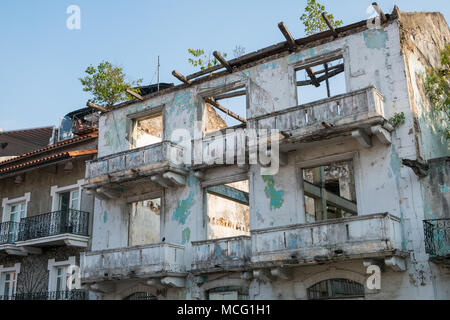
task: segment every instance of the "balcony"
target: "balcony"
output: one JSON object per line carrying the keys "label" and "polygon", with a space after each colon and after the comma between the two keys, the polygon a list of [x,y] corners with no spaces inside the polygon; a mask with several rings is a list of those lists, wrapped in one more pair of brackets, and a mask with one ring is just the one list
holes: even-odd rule
{"label": "balcony", "polygon": [[65,245],[79,247],[86,247],[89,239],[89,213],[71,209],[67,209],[29,217],[21,219],[18,236],[16,243],[17,247],[40,247],[60,245]]}
{"label": "balcony", "polygon": [[160,244],[154,244],[123,248],[88,252],[81,253],[80,259],[81,277],[81,281],[84,283],[137,278],[148,278],[152,277],[185,275],[184,252],[184,246],[165,243]]}
{"label": "balcony", "polygon": [[[366,147],[371,146],[371,140],[370,136],[375,135],[383,144],[390,144],[390,133],[393,129],[384,117],[384,99],[380,92],[374,87],[369,87],[364,89],[344,94],[275,112],[248,120],[251,128],[264,129],[277,129],[281,131],[290,133],[289,144],[296,143],[306,143],[336,137],[350,136],[355,138]],[[283,145],[279,146],[283,151]]]}
{"label": "balcony", "polygon": [[431,260],[434,262],[441,263],[450,264],[450,219],[434,219],[430,220],[424,220],[425,246],[426,251],[429,255]]}
{"label": "balcony", "polygon": [[[336,219],[312,223],[252,231],[252,263],[258,267],[288,265],[307,265],[350,259],[375,259],[384,258],[387,264],[395,264],[396,257],[403,258],[407,255],[401,251],[401,232],[400,219],[388,214],[373,214],[340,219]],[[404,264],[400,263],[399,269],[404,269]],[[392,256],[394,259],[389,260]]]}
{"label": "balcony", "polygon": [[[86,167],[86,182],[85,187],[97,193],[103,193],[95,188],[106,186],[114,186],[120,183],[144,177],[152,177],[152,181],[157,182],[165,186],[176,184],[184,184],[187,173],[184,169],[183,162],[183,148],[173,143],[164,140],[163,142],[110,155],[87,162]],[[104,196],[108,197],[111,193],[106,192]]]}
{"label": "balcony", "polygon": [[58,291],[48,292],[26,293],[22,293],[9,296],[0,296],[0,300],[88,300],[88,292],[84,290],[72,290],[70,291]]}
{"label": "balcony", "polygon": [[239,236],[230,238],[201,241],[192,242],[193,252],[193,259],[191,271],[200,273],[205,272],[214,272],[222,270],[232,271],[233,270],[241,270],[245,268],[249,265],[251,256],[251,238],[247,236]]}
{"label": "balcony", "polygon": [[15,243],[17,241],[18,237],[19,227],[19,223],[10,221],[6,222],[0,223],[0,251],[4,251],[8,253],[9,254],[13,254],[17,252],[16,246]]}

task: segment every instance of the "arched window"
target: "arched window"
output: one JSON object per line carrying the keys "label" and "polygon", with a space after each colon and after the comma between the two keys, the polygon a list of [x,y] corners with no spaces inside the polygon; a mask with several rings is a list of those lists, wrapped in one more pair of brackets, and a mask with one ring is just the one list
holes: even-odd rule
{"label": "arched window", "polygon": [[153,294],[146,292],[136,292],[132,294],[124,299],[125,300],[157,300],[156,296],[153,295]]}
{"label": "arched window", "polygon": [[357,282],[345,279],[329,279],[320,282],[314,285],[307,289],[308,299],[334,299],[353,298],[364,297],[364,286]]}

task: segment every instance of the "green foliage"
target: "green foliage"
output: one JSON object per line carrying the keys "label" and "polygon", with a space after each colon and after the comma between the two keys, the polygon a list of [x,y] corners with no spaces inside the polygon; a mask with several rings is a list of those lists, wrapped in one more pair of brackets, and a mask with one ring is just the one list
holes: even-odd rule
{"label": "green foliage", "polygon": [[324,11],[328,17],[331,24],[336,28],[343,25],[343,21],[339,20],[334,20],[334,15],[330,14],[325,11],[325,7],[314,0],[308,0],[305,8],[305,12],[301,15],[300,19],[303,23],[305,28],[305,32],[308,36],[318,32],[320,32],[328,30],[328,27],[321,15]]}
{"label": "green foliage", "polygon": [[92,102],[102,105],[106,107],[110,107],[119,102],[132,99],[134,98],[125,92],[129,89],[139,94],[139,89],[132,89],[132,87],[138,86],[142,83],[142,79],[135,81],[128,82],[125,80],[126,76],[121,67],[113,66],[109,61],[103,61],[96,67],[90,66],[84,71],[87,75],[83,78],[79,78],[79,79],[83,86],[83,91],[92,93],[93,97]]}
{"label": "green foliage", "polygon": [[[193,49],[189,48],[188,52],[192,57],[189,58],[188,61],[192,66],[196,67],[200,67],[201,70],[206,70],[204,69],[210,68],[219,64],[219,61],[213,56],[211,52],[207,54],[204,53],[206,52],[202,49]],[[228,54],[224,53],[219,53],[225,58],[226,58]]]}
{"label": "green foliage", "polygon": [[450,139],[450,129],[449,131],[450,123],[450,84],[449,80],[450,74],[450,44],[447,44],[441,52],[441,68],[430,68],[427,70],[424,85],[426,94],[430,100],[433,110],[442,115],[442,117],[446,124],[444,131],[447,139]]}
{"label": "green foliage", "polygon": [[405,116],[403,112],[399,113],[396,113],[388,120],[391,125],[395,128],[397,128],[405,123]]}

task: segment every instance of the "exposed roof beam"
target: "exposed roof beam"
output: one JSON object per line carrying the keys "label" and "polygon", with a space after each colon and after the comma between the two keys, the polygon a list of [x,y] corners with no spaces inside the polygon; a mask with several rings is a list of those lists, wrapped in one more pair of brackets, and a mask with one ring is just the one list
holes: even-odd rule
{"label": "exposed roof beam", "polygon": [[184,76],[175,70],[173,70],[172,75],[184,83],[189,85],[190,83],[191,85],[191,81],[189,80]]}
{"label": "exposed roof beam", "polygon": [[285,37],[290,50],[293,51],[295,48],[296,44],[294,39],[284,23],[285,22],[280,22],[278,25],[278,26],[284,37]]}
{"label": "exposed roof beam", "polygon": [[338,36],[338,32],[336,31],[334,27],[331,23],[328,17],[324,11],[322,14],[322,17],[325,22],[330,30],[332,31],[334,38],[337,38]]}
{"label": "exposed roof beam", "polygon": [[372,5],[373,7],[380,17],[381,23],[385,23],[387,21],[387,17],[386,16],[379,5],[378,6],[377,2],[373,2]]}
{"label": "exposed roof beam", "polygon": [[206,98],[205,101],[205,102],[210,104],[225,113],[237,120],[241,121],[241,122],[245,123],[247,122],[246,119],[243,118],[231,111],[214,100],[210,98]]}
{"label": "exposed roof beam", "polygon": [[233,72],[233,68],[231,66],[222,56],[218,51],[214,51],[213,54],[216,59],[220,62],[223,67],[224,67],[231,73]]}
{"label": "exposed roof beam", "polygon": [[142,101],[143,99],[143,97],[139,94],[129,89],[127,89],[126,92],[132,96]]}
{"label": "exposed roof beam", "polygon": [[91,108],[98,110],[102,112],[108,112],[108,108],[107,110],[106,108],[95,104],[89,101],[88,101],[86,105]]}
{"label": "exposed roof beam", "polygon": [[320,83],[315,76],[312,70],[310,69],[312,68],[307,68],[305,69],[308,74],[309,78],[310,76],[311,82],[311,83],[317,87],[321,86],[320,85]]}

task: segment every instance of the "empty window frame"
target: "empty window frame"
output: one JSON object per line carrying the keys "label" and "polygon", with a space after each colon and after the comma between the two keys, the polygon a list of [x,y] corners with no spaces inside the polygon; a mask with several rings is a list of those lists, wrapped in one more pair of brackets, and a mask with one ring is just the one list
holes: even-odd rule
{"label": "empty window frame", "polygon": [[204,98],[204,113],[203,117],[204,121],[203,127],[204,133],[212,132],[231,127],[245,125],[246,119],[246,109],[247,103],[246,90],[243,86],[242,88],[232,90],[221,93],[214,96]]}
{"label": "empty window frame", "polygon": [[2,288],[1,294],[3,295],[2,299],[7,300],[12,299],[12,296],[16,294],[17,280],[17,272],[15,271],[7,271],[9,272],[4,272],[0,273],[0,279],[1,283],[0,284]]}
{"label": "empty window frame", "polygon": [[301,105],[327,98],[341,94],[346,93],[346,87],[344,69],[344,63],[343,58],[338,58],[333,60],[326,60],[322,62],[304,67],[296,70],[297,92],[298,105]]}
{"label": "empty window frame", "polygon": [[308,299],[314,300],[325,299],[339,299],[360,298],[364,297],[364,286],[357,282],[345,279],[329,279],[320,282],[314,285],[307,289]]}
{"label": "empty window frame", "polygon": [[133,142],[132,144],[133,148],[138,148],[162,142],[163,136],[163,117],[162,112],[158,112],[151,115],[145,117],[139,118],[134,120],[133,129]]}
{"label": "empty window frame", "polygon": [[312,168],[306,168],[302,169],[306,222],[324,221],[322,220],[341,218],[357,215],[356,193],[355,186],[353,160],[336,162],[325,165]]}
{"label": "empty window frame", "polygon": [[128,240],[129,246],[143,245],[147,244],[160,243],[160,226],[161,204],[161,198],[155,198],[131,203],[130,207],[129,224],[129,238]]}
{"label": "empty window frame", "polygon": [[207,195],[208,231],[208,239],[218,239],[244,235],[249,236],[250,223],[249,196],[249,186],[248,179],[236,182],[214,186],[206,188]]}

